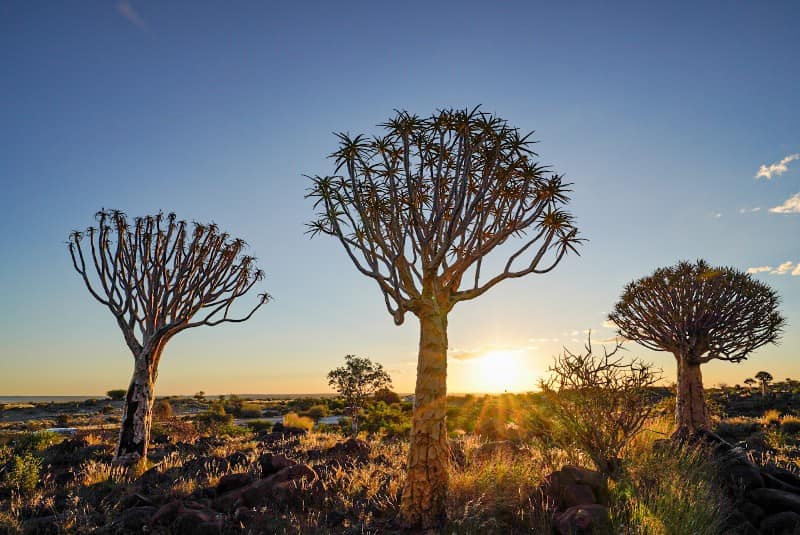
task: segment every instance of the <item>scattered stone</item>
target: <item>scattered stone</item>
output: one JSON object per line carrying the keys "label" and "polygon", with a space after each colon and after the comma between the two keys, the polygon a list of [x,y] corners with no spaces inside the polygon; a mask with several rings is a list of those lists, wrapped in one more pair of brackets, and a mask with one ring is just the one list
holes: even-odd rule
{"label": "scattered stone", "polygon": [[343,442],[338,443],[327,450],[327,454],[333,456],[346,456],[366,460],[370,452],[370,446],[365,441],[351,437]]}
{"label": "scattered stone", "polygon": [[265,454],[260,457],[258,462],[261,468],[261,477],[265,478],[280,471],[281,470],[294,465],[297,464],[296,461],[291,460],[281,454]]}
{"label": "scattered stone", "polygon": [[746,464],[737,464],[726,469],[726,474],[729,480],[735,485],[747,491],[765,487],[764,479],[758,467],[750,463]]}
{"label": "scattered stone", "polygon": [[572,507],[561,513],[555,515],[555,523],[556,531],[561,535],[587,535],[595,533],[606,533],[611,529],[609,511],[605,506],[594,504],[596,505],[581,505]]}
{"label": "scattered stone", "polygon": [[800,514],[790,511],[786,511],[770,515],[764,518],[760,524],[761,531],[766,535],[788,535],[797,534],[800,529]]}
{"label": "scattered stone", "polygon": [[56,535],[60,533],[60,531],[58,524],[58,518],[54,515],[47,516],[31,518],[23,523],[23,533],[26,535]]}
{"label": "scattered stone", "polygon": [[223,476],[219,481],[216,487],[216,494],[221,495],[232,490],[246,486],[252,482],[252,477],[246,473],[236,473]]}
{"label": "scattered stone", "polygon": [[588,485],[580,483],[569,483],[564,489],[562,494],[563,508],[568,509],[571,507],[579,505],[590,505],[596,503],[596,499],[592,488]]}
{"label": "scattered stone", "polygon": [[148,525],[158,509],[151,505],[145,505],[143,506],[137,506],[129,508],[123,511],[118,520],[118,526],[127,532],[142,532],[144,527]]}
{"label": "scattered stone", "polygon": [[800,496],[792,493],[781,490],[769,488],[760,488],[749,492],[748,495],[751,501],[762,507],[768,512],[775,513],[789,511],[800,513]]}
{"label": "scattered stone", "polygon": [[747,519],[755,525],[758,525],[761,520],[766,515],[765,510],[761,507],[749,501],[744,501],[746,502],[741,503],[737,508]]}

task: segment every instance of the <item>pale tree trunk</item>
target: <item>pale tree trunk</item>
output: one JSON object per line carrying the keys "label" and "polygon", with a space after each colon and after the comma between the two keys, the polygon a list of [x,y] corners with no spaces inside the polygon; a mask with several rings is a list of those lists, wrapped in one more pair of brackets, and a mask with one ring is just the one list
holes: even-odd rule
{"label": "pale tree trunk", "polygon": [[157,367],[163,345],[153,350],[144,349],[135,358],[134,372],[126,396],[118,445],[114,460],[115,464],[128,465],[134,464],[146,458],[151,429],[154,400],[154,389],[157,372]]}
{"label": "pale tree trunk", "polygon": [[447,321],[446,312],[430,309],[419,313],[421,329],[412,428],[408,459],[407,477],[402,495],[400,513],[403,525],[410,528],[429,529],[442,526],[446,521],[446,497],[448,482],[449,449],[447,440],[446,419],[447,336]]}
{"label": "pale tree trunk", "polygon": [[358,419],[359,415],[359,408],[355,407],[351,412],[351,431],[353,438],[357,438],[358,435],[359,423]]}
{"label": "pale tree trunk", "polygon": [[676,355],[678,364],[676,414],[677,429],[686,429],[691,432],[708,427],[708,418],[701,373],[700,364],[695,362],[689,357]]}

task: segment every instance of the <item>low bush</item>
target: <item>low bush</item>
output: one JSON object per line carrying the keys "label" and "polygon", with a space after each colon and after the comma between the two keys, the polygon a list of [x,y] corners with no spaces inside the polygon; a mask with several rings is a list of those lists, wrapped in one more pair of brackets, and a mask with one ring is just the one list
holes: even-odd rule
{"label": "low bush", "polygon": [[755,419],[744,417],[731,417],[720,421],[716,427],[716,432],[725,438],[737,441],[745,438],[753,433],[758,431],[760,427],[759,421]]}
{"label": "low bush", "polygon": [[762,418],[762,425],[766,426],[779,425],[780,421],[780,415],[779,411],[774,409],[770,409],[765,412]]}
{"label": "low bush", "polygon": [[63,437],[53,432],[47,431],[38,431],[24,434],[17,442],[16,449],[17,453],[23,453],[27,452],[36,453],[40,452],[51,446],[63,441]]}
{"label": "low bush", "polygon": [[158,421],[163,421],[168,419],[172,417],[173,413],[173,408],[170,402],[166,399],[160,399],[156,404],[154,408],[153,413],[154,418]]}
{"label": "low bush", "polygon": [[272,422],[265,420],[254,420],[246,423],[247,427],[252,431],[256,433],[269,432],[272,430],[273,424]]}
{"label": "low bush", "polygon": [[32,493],[38,483],[42,464],[41,459],[28,452],[24,452],[26,453],[15,455],[11,458],[10,463],[5,479],[5,486],[27,496]]}
{"label": "low bush", "polygon": [[780,427],[781,431],[790,435],[800,433],[800,417],[795,416],[791,415],[785,415],[780,420]]}
{"label": "low bush", "polygon": [[308,431],[312,430],[314,426],[314,422],[311,418],[300,416],[295,413],[291,412],[284,415],[283,420],[283,427],[294,427],[304,429]]}

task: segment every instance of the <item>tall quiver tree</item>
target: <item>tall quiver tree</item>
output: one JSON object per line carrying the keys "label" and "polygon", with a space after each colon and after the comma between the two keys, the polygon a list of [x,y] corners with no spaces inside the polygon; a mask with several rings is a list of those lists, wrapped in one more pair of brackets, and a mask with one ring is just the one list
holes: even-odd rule
{"label": "tall quiver tree", "polygon": [[[314,176],[309,196],[314,199],[317,218],[310,226],[311,235],[321,233],[336,237],[359,272],[375,280],[397,326],[403,323],[406,312],[414,314],[420,322],[420,340],[407,476],[401,500],[401,518],[406,527],[433,528],[446,521],[448,451],[446,421],[447,332],[448,315],[456,303],[478,297],[503,280],[552,270],[580,240],[571,216],[561,208],[568,202],[568,183],[537,162],[528,137],[499,118],[476,110],[444,110],[425,118],[400,111],[384,125],[384,136],[372,137],[338,134],[340,146],[332,155],[336,163],[335,176]],[[504,243],[513,246],[497,270],[487,277],[486,256]]]}
{"label": "tall quiver tree", "polygon": [[75,231],[70,236],[68,248],[74,265],[92,296],[112,312],[134,358],[134,372],[127,391],[115,461],[120,464],[130,464],[145,458],[148,446],[158,365],[167,342],[181,331],[202,325],[213,326],[228,322],[244,322],[269,299],[268,293],[260,294],[256,303],[245,316],[231,317],[233,301],[249,292],[263,277],[263,272],[257,269],[254,258],[243,254],[246,243],[220,231],[215,224],[189,224],[176,218],[175,214],[158,214],[136,218],[131,225],[123,212],[102,210],[96,214],[97,225],[82,232]]}
{"label": "tall quiver tree", "polygon": [[701,365],[715,359],[732,362],[744,361],[754,350],[768,343],[778,343],[785,321],[778,310],[779,298],[776,292],[750,275],[729,267],[711,267],[702,259],[694,263],[683,261],[674,266],[657,269],[653,274],[628,284],[609,318],[617,325],[619,334],[652,350],[672,352],[677,362],[677,390],[676,419],[679,429],[695,430],[707,427],[709,423],[702,381]]}

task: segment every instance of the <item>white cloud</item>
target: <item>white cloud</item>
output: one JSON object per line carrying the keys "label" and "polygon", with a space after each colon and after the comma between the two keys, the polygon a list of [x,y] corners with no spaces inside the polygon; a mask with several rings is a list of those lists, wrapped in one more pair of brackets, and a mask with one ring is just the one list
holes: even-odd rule
{"label": "white cloud", "polygon": [[713,213],[712,216],[713,217],[716,219],[717,219],[721,218],[723,214],[719,212],[715,212],[717,213]]}
{"label": "white cloud", "polygon": [[770,272],[770,274],[783,275],[790,272],[794,267],[794,263],[791,261],[786,261],[778,266],[777,268]]}
{"label": "white cloud", "polygon": [[761,266],[748,268],[747,273],[753,274],[764,273],[768,273],[772,275],[778,275],[780,276],[790,274],[793,276],[800,276],[800,262],[787,261],[774,268],[771,266]]}
{"label": "white cloud", "polygon": [[618,328],[617,324],[611,320],[608,319],[603,322],[602,326],[605,328],[615,330]]}
{"label": "white cloud", "polygon": [[488,345],[470,349],[459,349],[453,348],[448,351],[448,357],[458,360],[470,360],[480,358],[492,353],[514,353],[516,354],[538,349],[538,347],[530,345],[515,346]]}
{"label": "white cloud", "polygon": [[782,205],[771,208],[769,211],[773,213],[780,213],[785,214],[796,213],[800,213],[800,193],[797,193],[785,201]]}
{"label": "white cloud", "polygon": [[759,207],[756,207],[752,208],[741,208],[738,212],[742,214],[749,213],[754,213],[759,211],[762,209]]}
{"label": "white cloud", "polygon": [[765,178],[769,181],[773,176],[779,176],[788,171],[788,164],[793,161],[800,159],[800,153],[796,153],[787,156],[778,162],[768,165],[761,165],[754,178]]}
{"label": "white cloud", "polygon": [[138,13],[127,0],[120,0],[116,6],[118,13],[132,24],[141,30],[146,31],[147,29],[145,22]]}
{"label": "white cloud", "polygon": [[548,338],[544,337],[546,338],[532,338],[528,339],[528,342],[535,343],[539,343],[558,342],[560,338]]}

